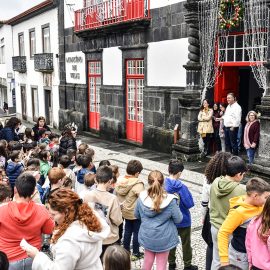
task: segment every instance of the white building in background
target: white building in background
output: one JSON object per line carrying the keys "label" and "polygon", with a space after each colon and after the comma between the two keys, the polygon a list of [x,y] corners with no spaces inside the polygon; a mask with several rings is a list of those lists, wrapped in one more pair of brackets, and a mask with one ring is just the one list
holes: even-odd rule
{"label": "white building in background", "polygon": [[13,50],[12,52],[13,47],[11,46],[12,42],[12,27],[0,22],[0,108],[3,108],[4,102],[8,103],[9,112],[15,112],[15,107],[16,103],[15,99],[14,78],[14,73],[12,67],[12,60],[11,56],[13,55]]}
{"label": "white building in background", "polygon": [[36,121],[39,116],[45,116],[47,123],[52,126],[58,127],[59,93],[59,65],[58,56],[59,52],[58,31],[58,8],[56,2],[52,0],[43,2],[7,21],[7,24],[11,25],[12,29],[12,41],[13,47],[12,62],[13,66],[15,83],[17,115],[23,119],[29,121]]}

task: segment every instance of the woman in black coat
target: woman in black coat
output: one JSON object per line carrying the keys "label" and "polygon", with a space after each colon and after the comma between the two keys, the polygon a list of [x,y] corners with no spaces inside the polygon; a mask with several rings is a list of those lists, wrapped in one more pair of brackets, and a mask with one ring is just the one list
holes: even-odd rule
{"label": "woman in black coat", "polygon": [[77,150],[76,139],[76,137],[75,139],[77,133],[76,128],[70,125],[66,125],[63,132],[62,131],[62,136],[60,140],[59,151],[59,156],[64,155],[66,154],[68,149],[72,149]]}
{"label": "woman in black coat", "polygon": [[49,127],[46,125],[46,121],[45,117],[41,116],[40,116],[37,121],[37,125],[36,123],[32,129],[33,131],[33,136],[35,141],[38,141],[40,138],[39,131],[45,129],[47,131],[51,131]]}
{"label": "woman in black coat", "polygon": [[19,138],[15,131],[19,126],[21,124],[21,120],[15,117],[11,117],[8,121],[3,129],[1,129],[0,134],[0,139],[5,140],[8,142],[13,141],[19,141]]}

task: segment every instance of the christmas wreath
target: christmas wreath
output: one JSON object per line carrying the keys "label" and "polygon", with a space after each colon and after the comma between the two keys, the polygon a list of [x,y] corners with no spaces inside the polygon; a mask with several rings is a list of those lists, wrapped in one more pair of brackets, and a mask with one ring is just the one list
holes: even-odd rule
{"label": "christmas wreath", "polygon": [[[238,27],[240,22],[243,18],[243,10],[244,12],[243,4],[238,0],[221,0],[220,7],[219,18],[219,22],[220,28],[225,30],[225,29],[229,30],[234,27]],[[226,19],[225,16],[226,13],[229,9],[229,7],[232,7],[233,11],[230,17],[231,18]]]}

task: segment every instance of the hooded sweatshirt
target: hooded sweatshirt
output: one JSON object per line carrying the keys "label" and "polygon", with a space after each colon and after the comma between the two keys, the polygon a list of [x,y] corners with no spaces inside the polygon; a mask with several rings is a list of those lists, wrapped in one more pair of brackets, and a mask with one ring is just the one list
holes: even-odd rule
{"label": "hooded sweatshirt", "polygon": [[95,232],[89,231],[85,225],[81,225],[78,221],[74,221],[67,229],[57,242],[51,246],[52,253],[54,259],[52,260],[46,255],[40,251],[34,258],[32,266],[32,270],[91,270],[89,269],[97,270],[103,270],[102,263],[101,265],[100,257],[102,250],[102,240],[106,238],[110,234],[110,229],[106,222],[100,218],[102,228],[101,232]]}
{"label": "hooded sweatshirt", "polygon": [[231,244],[234,249],[239,252],[246,253],[245,241],[246,235],[246,230],[248,225],[252,218],[260,214],[263,208],[263,207],[256,206],[246,203],[245,200],[246,196],[239,196],[233,198],[229,200],[230,204],[230,210],[228,215],[224,222],[219,230],[218,237],[218,245],[220,260],[222,262],[229,262],[228,254],[229,238],[230,235],[233,234],[233,237],[231,241]]}
{"label": "hooded sweatshirt", "polygon": [[183,213],[183,218],[181,223],[175,225],[179,228],[191,227],[191,218],[189,209],[193,207],[194,205],[193,197],[192,196],[186,185],[184,185],[180,179],[174,179],[167,177],[165,180],[165,189],[168,193],[173,194],[175,194],[180,197],[180,205],[179,205],[182,215]]}
{"label": "hooded sweatshirt", "polygon": [[0,206],[0,250],[6,253],[10,262],[21,260],[28,257],[27,256],[26,252],[20,247],[20,243],[23,238],[32,245],[38,249],[42,248],[41,247],[41,240],[42,242],[41,234],[51,234],[54,227],[54,223],[44,205],[34,203],[33,201],[27,202],[17,203],[12,201],[12,202],[7,203]]}
{"label": "hooded sweatshirt", "polygon": [[177,246],[179,242],[178,233],[175,224],[179,224],[183,217],[177,204],[178,197],[174,195],[170,194],[166,194],[160,206],[160,212],[153,211],[153,201],[148,195],[148,191],[144,191],[140,193],[135,210],[135,217],[141,220],[141,223],[139,231],[139,242],[144,248],[153,252],[162,252],[167,251]]}
{"label": "hooded sweatshirt", "polygon": [[86,202],[95,210],[99,209],[99,210],[105,218],[110,227],[110,234],[103,242],[104,245],[107,245],[115,243],[119,238],[119,225],[123,223],[122,215],[120,207],[119,202],[114,194],[109,193],[108,191],[104,191],[97,189],[90,191],[86,194],[85,201]]}
{"label": "hooded sweatshirt", "polygon": [[234,197],[240,196],[246,194],[245,187],[237,182],[232,181],[229,179],[223,176],[222,176],[215,179],[211,186],[210,193],[210,222],[215,228],[219,229],[227,216],[228,213],[230,208],[229,200]]}
{"label": "hooded sweatshirt", "polygon": [[121,206],[122,210],[122,215],[124,219],[133,220],[135,220],[134,211],[136,203],[137,200],[140,193],[140,192],[144,190],[144,185],[142,181],[132,176],[128,175],[120,179],[118,179],[116,184],[115,189],[116,194]]}

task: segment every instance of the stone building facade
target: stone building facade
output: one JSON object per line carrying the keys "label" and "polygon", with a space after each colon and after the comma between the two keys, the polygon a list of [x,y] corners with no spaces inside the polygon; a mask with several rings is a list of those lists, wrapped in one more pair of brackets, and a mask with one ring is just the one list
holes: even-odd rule
{"label": "stone building facade", "polygon": [[[59,56],[60,66],[60,102],[59,121],[60,127],[69,122],[78,122],[80,131],[88,131],[110,140],[125,140],[133,142],[148,148],[169,152],[173,143],[175,124],[180,125],[181,119],[179,107],[179,96],[184,91],[186,83],[186,73],[183,66],[187,61],[188,48],[187,29],[184,17],[185,10],[183,1],[166,1],[158,5],[155,1],[150,0],[150,15],[149,19],[143,16],[137,20],[116,25],[112,24],[105,27],[97,27],[93,29],[75,32],[73,27],[64,27],[69,24],[61,16],[67,16],[67,12],[60,12],[59,21],[59,30],[60,36],[59,40],[60,50]],[[143,86],[141,107],[135,109],[142,119],[129,123],[128,108],[131,102],[139,104],[138,100],[128,101],[128,88],[127,60],[143,60],[143,73],[141,79]],[[101,71],[99,90],[100,107],[99,112],[99,127],[94,129],[91,122],[94,117],[89,108],[91,101],[89,94],[89,64],[93,61],[100,61]],[[80,84],[67,83],[67,74],[65,69],[66,61],[66,55],[72,52],[83,52],[85,56],[85,66],[86,80]],[[60,11],[65,11],[67,8],[64,3],[60,3]],[[132,134],[135,128],[138,134]]]}

